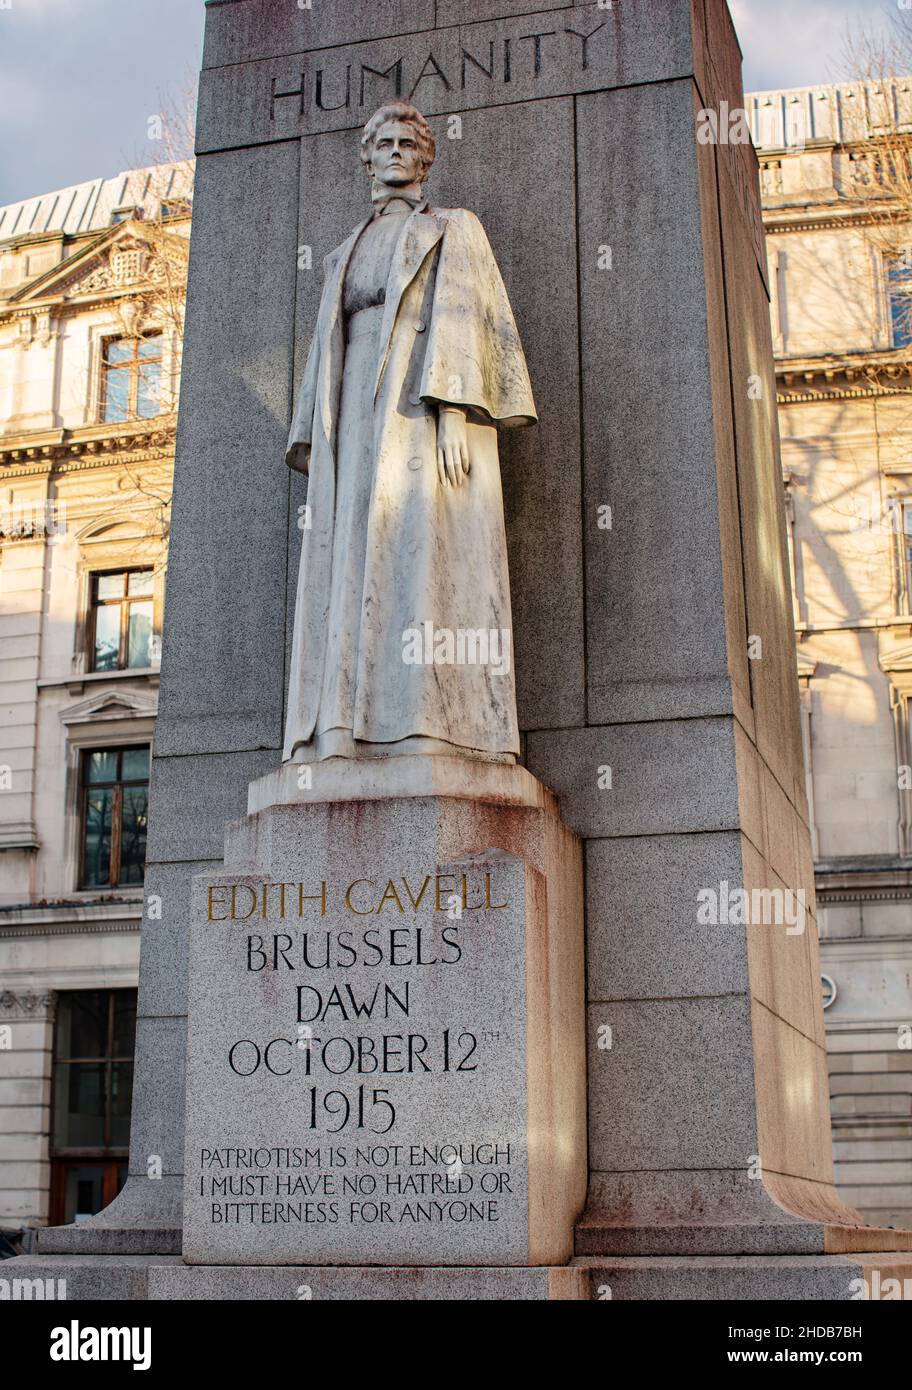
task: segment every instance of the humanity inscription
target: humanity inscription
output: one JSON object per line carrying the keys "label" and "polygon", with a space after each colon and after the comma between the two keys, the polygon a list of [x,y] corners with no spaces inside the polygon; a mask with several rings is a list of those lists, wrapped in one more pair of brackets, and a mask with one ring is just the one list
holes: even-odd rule
{"label": "humanity inscription", "polygon": [[232,874],[195,879],[191,949],[184,1255],[191,1261],[290,1263],[324,1262],[521,1263],[526,1259],[528,1195],[524,948],[524,866],[506,855],[489,861],[341,879],[297,876],[285,882]]}
{"label": "humanity inscription", "polygon": [[[400,99],[418,105],[425,115],[469,111],[503,104],[599,90],[662,77],[670,81],[693,72],[688,6],[682,6],[652,32],[636,6],[588,4],[522,16],[452,26],[333,47],[319,46],[285,56],[205,68],[201,79],[198,154],[362,125],[378,104]],[[447,138],[462,138],[449,129]]]}

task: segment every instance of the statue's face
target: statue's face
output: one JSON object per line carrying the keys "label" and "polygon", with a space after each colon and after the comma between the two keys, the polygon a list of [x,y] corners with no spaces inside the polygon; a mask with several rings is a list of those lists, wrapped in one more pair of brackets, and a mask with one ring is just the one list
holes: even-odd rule
{"label": "statue's face", "polygon": [[388,121],[381,126],[375,139],[371,159],[371,168],[374,176],[378,181],[391,187],[406,186],[418,180],[421,173],[421,160],[415,130],[410,124],[398,121]]}

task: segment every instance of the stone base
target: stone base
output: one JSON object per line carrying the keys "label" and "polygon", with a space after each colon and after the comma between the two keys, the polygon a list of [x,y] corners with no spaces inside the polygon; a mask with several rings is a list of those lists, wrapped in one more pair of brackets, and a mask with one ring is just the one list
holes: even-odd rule
{"label": "stone base", "polygon": [[589,1272],[571,1267],[422,1267],[206,1266],[165,1266],[149,1269],[148,1292],[149,1300],[272,1301],[495,1301],[582,1300],[589,1298]]}
{"label": "stone base", "polygon": [[181,1251],[182,1195],[183,1182],[179,1177],[164,1177],[154,1181],[144,1176],[131,1175],[115,1200],[96,1216],[74,1225],[43,1228],[37,1234],[37,1247],[41,1255],[131,1255],[144,1256],[179,1255]]}
{"label": "stone base", "polygon": [[[576,1227],[575,1252],[579,1257],[632,1256],[814,1256],[912,1250],[912,1230],[867,1226],[859,1214],[844,1204],[830,1183],[800,1184],[776,1174],[764,1173],[762,1180],[749,1178],[746,1172],[677,1172],[650,1175],[592,1174],[586,1210]],[[677,1216],[682,1209],[688,1209],[688,1220]]]}
{"label": "stone base", "polygon": [[179,1257],[82,1255],[24,1256],[2,1263],[5,1280],[64,1280],[66,1301],[499,1301],[859,1301],[895,1301],[912,1293],[912,1257],[881,1253],[855,1256],[684,1256],[578,1259],[564,1267],[465,1267],[187,1266]]}
{"label": "stone base", "polygon": [[182,1256],[199,1266],[390,1267],[560,1267],[573,1256],[573,1229],[586,1195],[585,1014],[582,854],[578,839],[562,824],[556,799],[524,768],[461,758],[407,756],[350,763],[335,758],[305,769],[289,763],[250,787],[250,814],[226,827],[224,867],[194,876],[189,938],[186,1149]]}
{"label": "stone base", "polygon": [[782,1256],[693,1256],[625,1257],[574,1261],[574,1268],[587,1274],[590,1298],[630,1301],[818,1301],[899,1300],[905,1286],[907,1298],[912,1295],[912,1257],[885,1252],[861,1255]]}
{"label": "stone base", "polygon": [[43,1255],[39,1254],[4,1261],[0,1267],[0,1276],[11,1284],[10,1298],[17,1300],[15,1280],[44,1281],[45,1285],[43,1301],[89,1302],[106,1301],[145,1301],[149,1296],[149,1273],[152,1268],[162,1269],[171,1263],[181,1265],[180,1256],[142,1255],[65,1254]]}

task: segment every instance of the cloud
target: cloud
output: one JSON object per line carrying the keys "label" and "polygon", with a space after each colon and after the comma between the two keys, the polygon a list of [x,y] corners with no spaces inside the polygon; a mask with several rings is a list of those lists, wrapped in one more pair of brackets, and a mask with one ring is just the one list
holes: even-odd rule
{"label": "cloud", "polygon": [[160,111],[169,96],[179,101],[181,91],[194,86],[200,63],[204,9],[201,0],[14,0],[10,10],[0,9],[0,86],[3,90],[3,158],[0,162],[0,205],[115,172],[132,164],[152,162],[162,154],[147,141],[147,117]]}
{"label": "cloud", "polygon": [[862,25],[886,28],[897,11],[887,0],[729,0],[729,5],[744,55],[744,83],[747,91],[820,84],[841,80],[853,75],[845,51],[848,29]]}

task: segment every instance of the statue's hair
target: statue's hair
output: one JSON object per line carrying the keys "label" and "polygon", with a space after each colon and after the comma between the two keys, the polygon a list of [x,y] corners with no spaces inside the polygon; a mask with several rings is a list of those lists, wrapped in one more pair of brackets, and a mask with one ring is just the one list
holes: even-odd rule
{"label": "statue's hair", "polygon": [[375,140],[381,127],[389,121],[398,121],[411,125],[415,131],[421,164],[420,181],[424,181],[435,159],[436,147],[432,131],[423,115],[411,104],[404,102],[393,102],[378,109],[364,127],[360,144],[360,157],[364,166],[368,167],[372,157]]}

